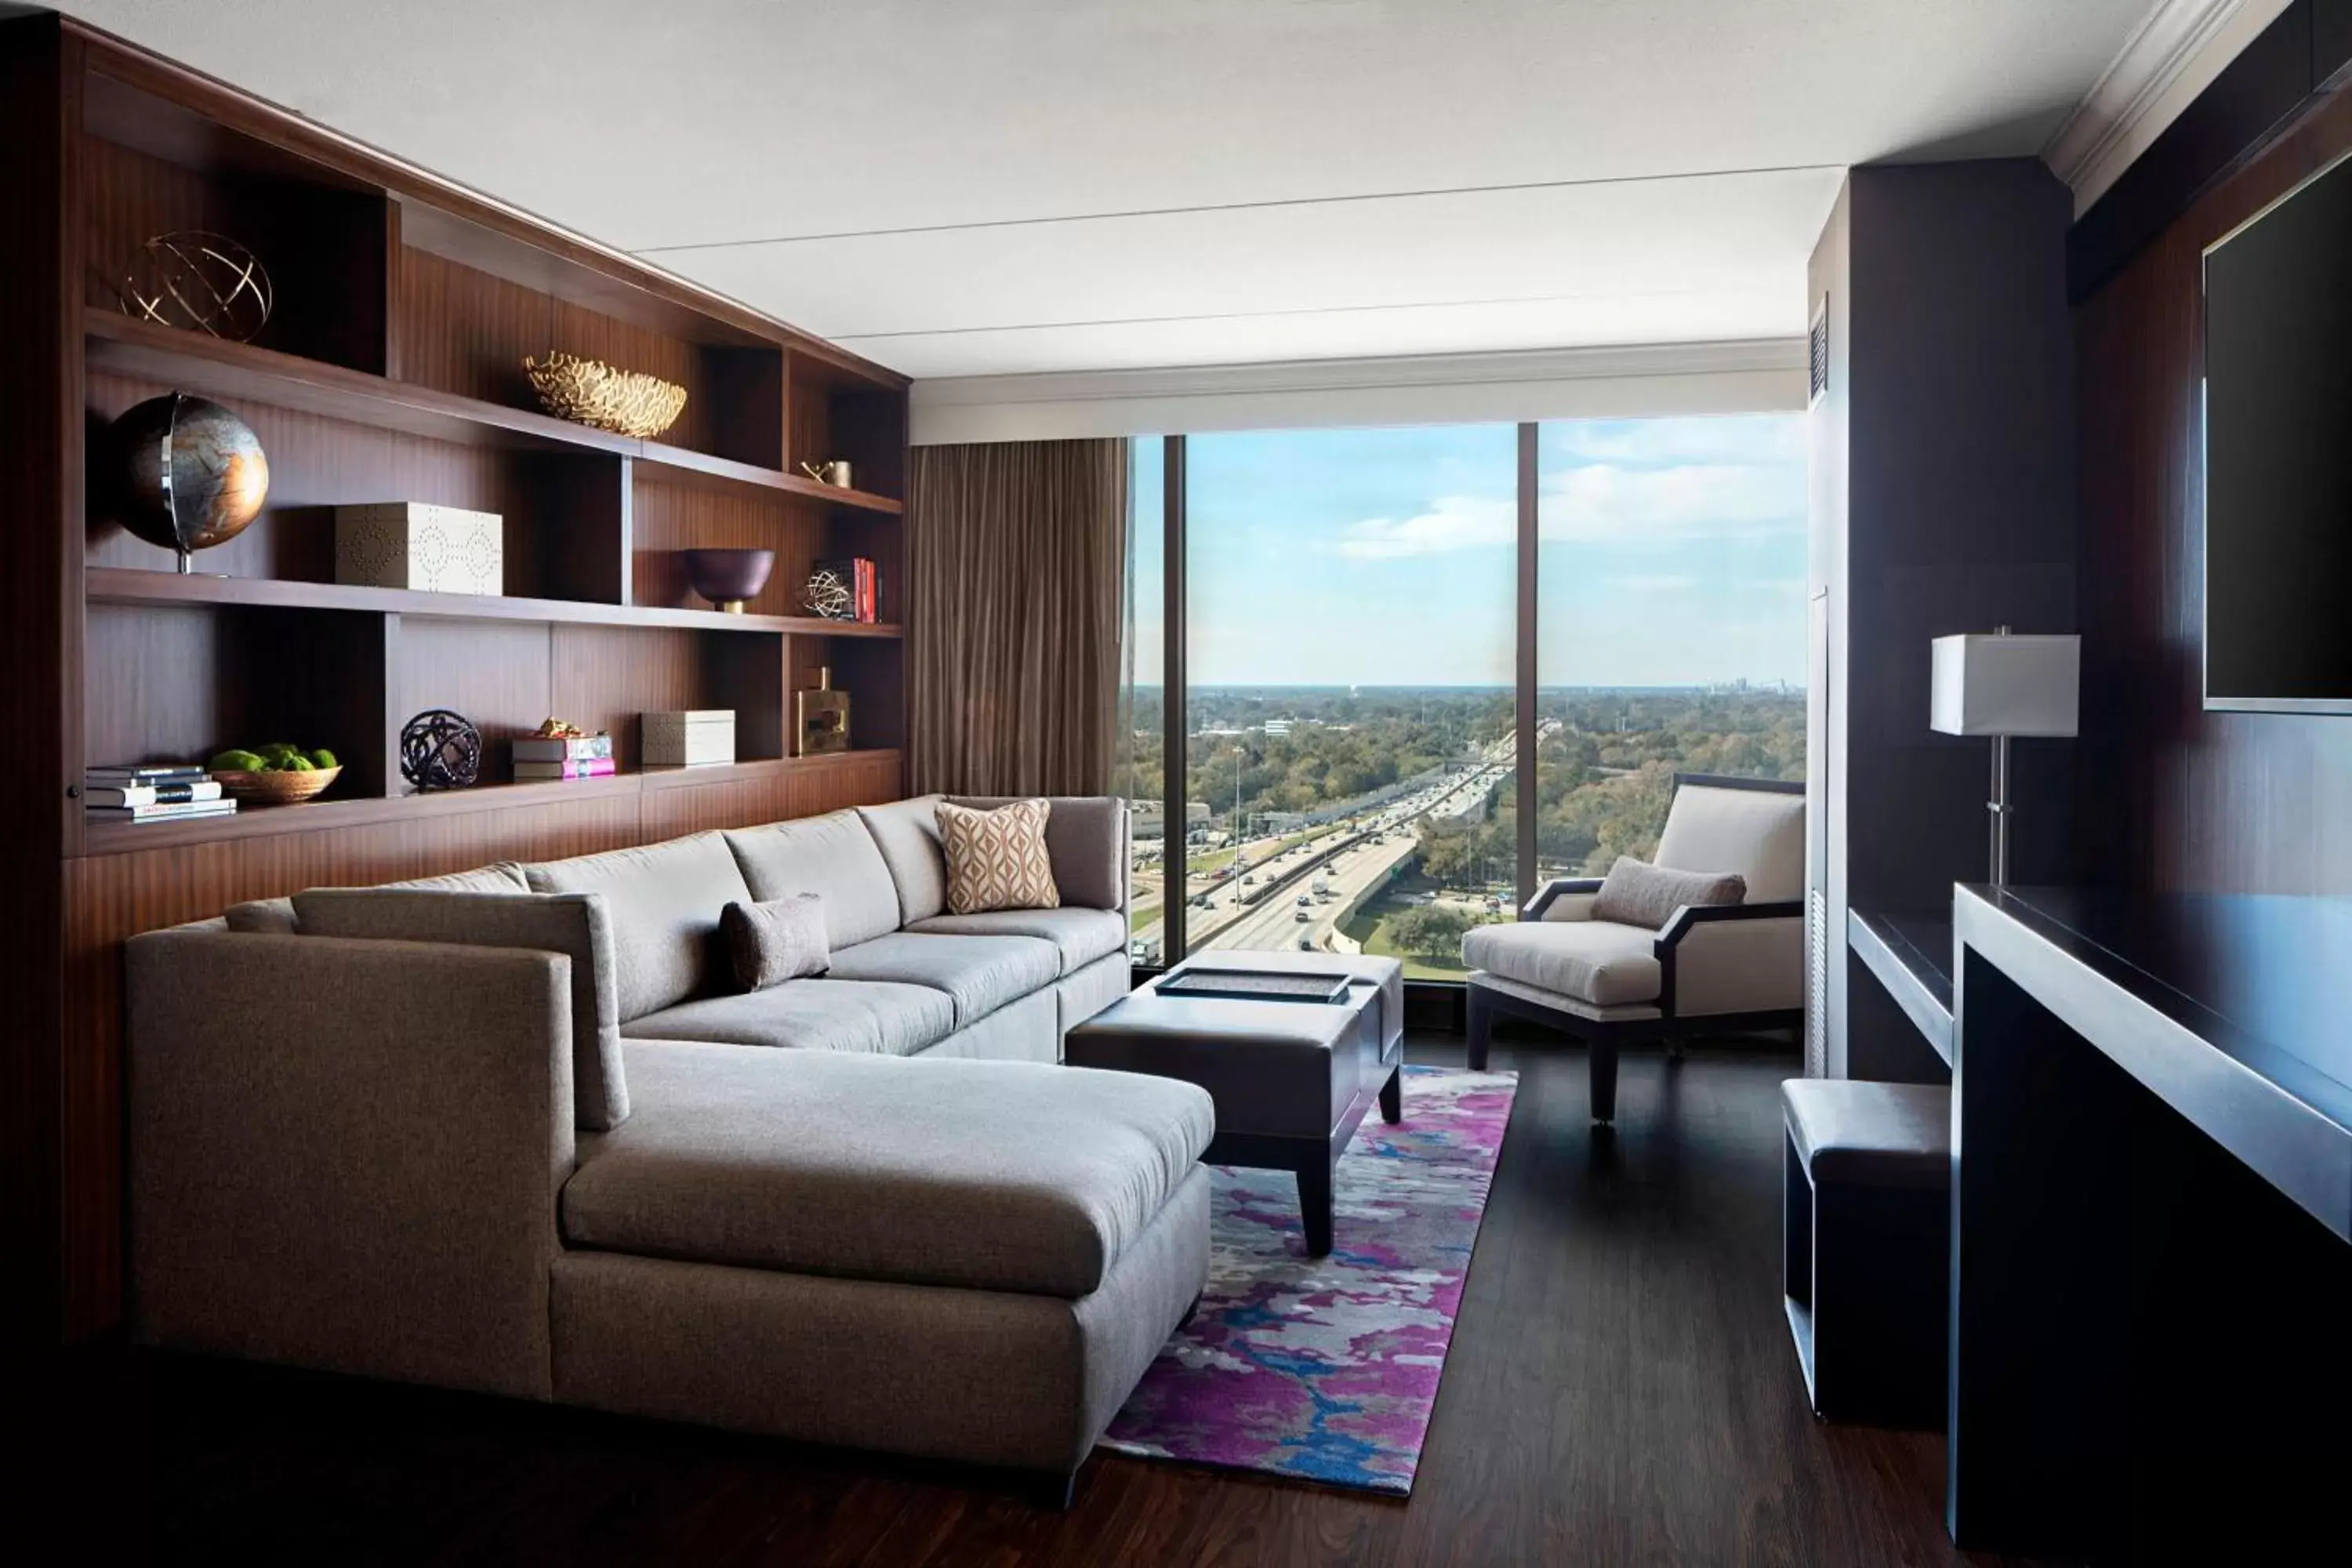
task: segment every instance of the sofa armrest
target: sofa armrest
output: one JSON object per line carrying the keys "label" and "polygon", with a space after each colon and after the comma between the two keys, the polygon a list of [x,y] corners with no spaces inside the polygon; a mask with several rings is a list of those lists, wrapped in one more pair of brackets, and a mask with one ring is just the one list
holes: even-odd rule
{"label": "sofa armrest", "polygon": [[[1047,851],[1063,905],[1115,910],[1125,908],[1129,824],[1127,800],[1117,795],[1049,796],[1050,808],[1045,833]],[[1024,796],[946,796],[951,804],[992,810]]]}
{"label": "sofa armrest", "polygon": [[125,947],[131,1261],[136,1332],[148,1342],[542,1399],[551,1395],[547,1270],[560,1247],[557,1198],[574,1162],[568,958],[537,951],[173,930],[136,936]]}
{"label": "sofa armrest", "polygon": [[1601,886],[1601,879],[1556,879],[1538,890],[1520,912],[1521,921],[1558,921],[1590,920],[1593,901]]}
{"label": "sofa armrest", "polygon": [[1802,1007],[1804,984],[1802,904],[1797,900],[1776,900],[1751,904],[1684,907],[1676,911],[1657,937],[1654,949],[1661,962],[1661,1010],[1670,1016],[1786,1011]]}

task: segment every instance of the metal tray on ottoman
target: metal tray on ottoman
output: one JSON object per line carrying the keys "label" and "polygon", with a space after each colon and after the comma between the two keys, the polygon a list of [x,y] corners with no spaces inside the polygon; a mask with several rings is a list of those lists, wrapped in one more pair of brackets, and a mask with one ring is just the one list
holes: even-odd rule
{"label": "metal tray on ottoman", "polygon": [[[1190,959],[1163,981],[1140,988],[1067,1032],[1064,1058],[1068,1065],[1176,1078],[1208,1089],[1215,1104],[1217,1133],[1202,1158],[1206,1163],[1295,1172],[1308,1252],[1322,1257],[1332,1246],[1331,1172],[1375,1099],[1391,1124],[1402,1118],[1402,972],[1396,959],[1318,953],[1233,952]],[[1297,993],[1276,1000],[1234,993],[1262,976],[1337,977],[1346,995],[1327,1005],[1304,1005]]]}

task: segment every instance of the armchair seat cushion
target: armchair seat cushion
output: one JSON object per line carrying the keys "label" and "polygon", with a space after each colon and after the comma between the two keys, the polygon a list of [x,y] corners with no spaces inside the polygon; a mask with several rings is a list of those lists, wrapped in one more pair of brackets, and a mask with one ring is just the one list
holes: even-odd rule
{"label": "armchair seat cushion", "polygon": [[856,982],[827,978],[793,980],[759,991],[687,1002],[629,1022],[620,1031],[627,1038],[699,1041],[892,1056],[911,1056],[943,1039],[957,1027],[952,999],[942,991],[923,985]]}
{"label": "armchair seat cushion", "polygon": [[1655,1003],[1661,993],[1661,966],[1654,953],[1655,931],[1610,921],[1586,920],[1494,924],[1475,928],[1463,937],[1462,952],[1465,964],[1520,984],[1601,1007]]}
{"label": "armchair seat cushion", "polygon": [[1022,936],[1051,942],[1058,952],[1061,976],[1068,976],[1090,963],[1125,950],[1128,938],[1128,923],[1118,911],[1067,906],[1055,909],[992,911],[962,915],[941,915],[908,923],[908,931],[929,934]]}
{"label": "armchair seat cushion", "polygon": [[562,1191],[562,1221],[570,1245],[755,1268],[1079,1299],[1094,1291],[1192,1173],[1214,1130],[1208,1093],[1172,1079],[1023,1063],[942,1060],[910,1063],[828,1053],[759,1052],[690,1043],[633,1042],[625,1047],[636,1110],[621,1130],[583,1142],[580,1166]]}
{"label": "armchair seat cushion", "polygon": [[844,981],[876,981],[929,987],[951,999],[957,1026],[978,1021],[1009,1002],[1052,984],[1061,974],[1060,957],[1054,943],[1030,937],[1011,935],[961,935],[894,932],[834,952],[828,978]]}

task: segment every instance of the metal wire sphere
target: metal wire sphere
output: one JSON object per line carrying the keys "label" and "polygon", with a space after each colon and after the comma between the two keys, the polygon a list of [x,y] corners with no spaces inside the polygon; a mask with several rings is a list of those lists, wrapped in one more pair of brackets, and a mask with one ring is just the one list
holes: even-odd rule
{"label": "metal wire sphere", "polygon": [[214,233],[192,230],[162,234],[146,240],[119,288],[122,310],[134,318],[237,342],[250,342],[268,323],[274,303],[274,290],[268,274],[250,250],[233,239]]}
{"label": "metal wire sphere", "polygon": [[824,618],[841,620],[853,618],[855,612],[852,593],[836,574],[821,569],[811,575],[803,590],[802,604],[812,615]]}
{"label": "metal wire sphere", "polygon": [[479,731],[461,715],[448,710],[433,710],[418,714],[404,726],[400,738],[400,769],[403,778],[420,791],[467,787],[478,783],[484,745]]}

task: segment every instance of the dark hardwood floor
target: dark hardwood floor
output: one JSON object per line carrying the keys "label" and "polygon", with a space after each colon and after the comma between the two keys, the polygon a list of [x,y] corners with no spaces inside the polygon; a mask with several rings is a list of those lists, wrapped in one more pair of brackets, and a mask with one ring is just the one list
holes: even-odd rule
{"label": "dark hardwood floor", "polygon": [[[1017,1568],[1026,1564],[1787,1565],[1825,1568],[1990,1562],[1953,1552],[1940,1525],[1940,1436],[1821,1426],[1806,1411],[1778,1284],[1780,1079],[1797,1069],[1790,1055],[1713,1049],[1676,1066],[1638,1051],[1625,1061],[1614,1137],[1590,1128],[1581,1051],[1506,1037],[1496,1058],[1523,1079],[1414,1496],[1406,1503],[1103,1456],[1087,1467],[1068,1513],[1049,1512],[973,1479],[719,1433],[268,1369],[115,1351],[87,1357],[67,1378],[46,1450],[61,1474],[45,1507],[72,1508],[90,1527],[78,1562],[146,1555],[155,1561],[361,1564],[694,1563]],[[1458,1040],[1414,1040],[1412,1060],[1460,1063]]]}

